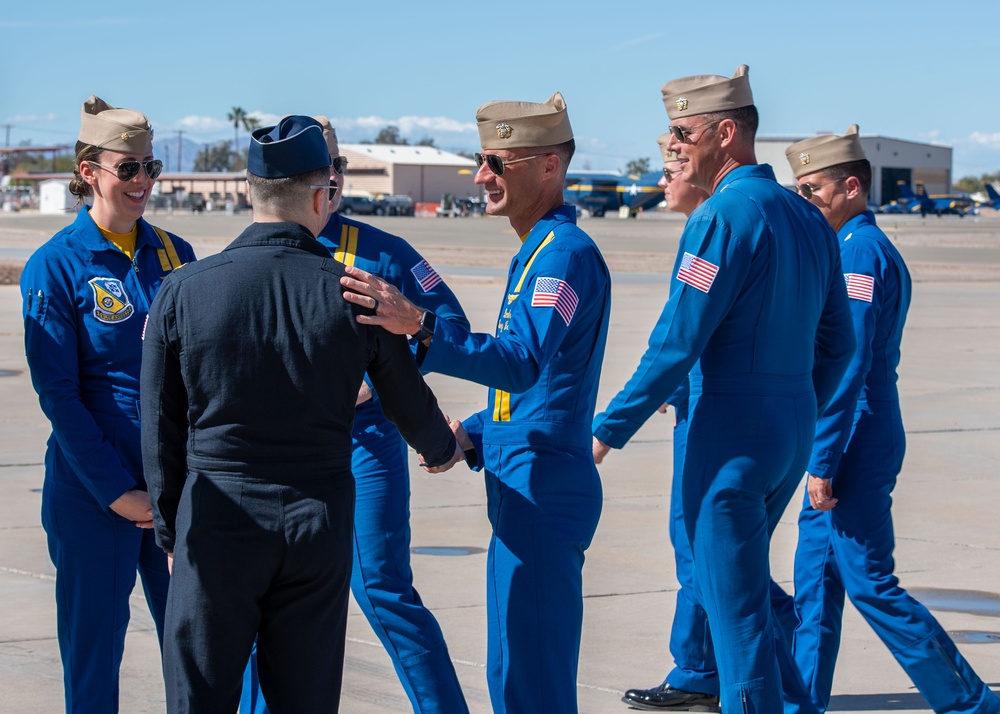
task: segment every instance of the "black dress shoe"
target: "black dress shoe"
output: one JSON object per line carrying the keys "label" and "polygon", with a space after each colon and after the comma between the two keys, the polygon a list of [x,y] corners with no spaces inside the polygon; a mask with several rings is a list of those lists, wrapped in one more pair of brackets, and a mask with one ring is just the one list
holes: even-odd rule
{"label": "black dress shoe", "polygon": [[625,693],[621,700],[634,709],[653,711],[688,711],[715,712],[719,711],[720,697],[716,695],[685,691],[676,689],[665,682],[659,686],[651,689],[629,689]]}

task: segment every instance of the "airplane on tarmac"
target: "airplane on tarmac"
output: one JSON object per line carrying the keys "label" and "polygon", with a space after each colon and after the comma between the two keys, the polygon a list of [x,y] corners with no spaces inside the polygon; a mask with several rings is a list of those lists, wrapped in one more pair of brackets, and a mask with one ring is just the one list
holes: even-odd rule
{"label": "airplane on tarmac", "polygon": [[586,211],[595,217],[602,217],[607,212],[618,212],[621,207],[628,206],[629,215],[634,217],[639,211],[655,206],[664,199],[663,190],[657,185],[663,171],[648,172],[641,174],[625,174],[610,172],[579,171],[567,173],[564,191],[564,201]]}
{"label": "airplane on tarmac", "polygon": [[932,213],[940,216],[946,214],[955,214],[961,217],[970,212],[974,212],[976,204],[967,194],[942,194],[928,195],[922,182],[916,182],[916,192],[915,194],[906,181],[901,180],[897,182],[902,199],[906,199],[907,205],[911,213]]}
{"label": "airplane on tarmac", "polygon": [[987,205],[995,209],[1000,210],[1000,195],[994,187],[992,183],[988,182],[985,185],[985,190],[990,199],[988,202],[984,202],[980,205]]}

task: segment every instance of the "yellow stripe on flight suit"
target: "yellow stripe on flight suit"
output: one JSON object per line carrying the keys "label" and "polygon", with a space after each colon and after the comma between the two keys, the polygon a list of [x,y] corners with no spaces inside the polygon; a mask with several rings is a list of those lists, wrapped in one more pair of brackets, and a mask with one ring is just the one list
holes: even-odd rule
{"label": "yellow stripe on flight suit", "polygon": [[165,273],[170,272],[176,268],[181,267],[182,263],[170,238],[166,231],[154,226],[154,230],[161,240],[164,247],[156,249],[161,266],[161,268]]}
{"label": "yellow stripe on flight suit", "polygon": [[[509,422],[511,417],[511,397],[510,393],[499,389],[494,389],[494,400],[493,421]],[[545,246],[547,246],[554,238],[554,232],[550,232],[533,253],[525,265],[520,278],[513,292],[514,295],[519,294],[522,288],[531,265],[533,261]]]}
{"label": "yellow stripe on flight suit", "polygon": [[345,225],[342,226],[340,245],[334,253],[334,259],[348,266],[353,266],[356,258],[358,238],[358,227]]}

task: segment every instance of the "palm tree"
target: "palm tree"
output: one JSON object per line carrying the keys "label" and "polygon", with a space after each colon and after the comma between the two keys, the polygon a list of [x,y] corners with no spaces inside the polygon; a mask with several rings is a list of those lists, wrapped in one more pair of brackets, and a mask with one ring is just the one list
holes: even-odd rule
{"label": "palm tree", "polygon": [[245,111],[242,107],[233,107],[232,111],[228,113],[227,118],[229,121],[233,122],[235,135],[234,152],[238,155],[241,153],[239,149],[238,131],[241,124],[246,128],[247,121],[248,117]]}

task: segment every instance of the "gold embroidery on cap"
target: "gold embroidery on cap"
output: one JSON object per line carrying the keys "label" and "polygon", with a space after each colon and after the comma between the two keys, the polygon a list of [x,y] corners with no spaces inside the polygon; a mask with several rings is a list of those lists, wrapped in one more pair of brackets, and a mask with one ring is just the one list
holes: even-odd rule
{"label": "gold embroidery on cap", "polygon": [[508,124],[503,122],[496,125],[498,138],[507,139],[511,137],[512,133],[512,127]]}
{"label": "gold embroidery on cap", "polygon": [[809,164],[811,162],[811,158],[810,154],[806,153],[801,153],[799,156],[800,163],[804,166]]}
{"label": "gold embroidery on cap", "polygon": [[677,107],[678,111],[684,111],[688,109],[688,100],[683,97],[677,99],[675,103]]}

